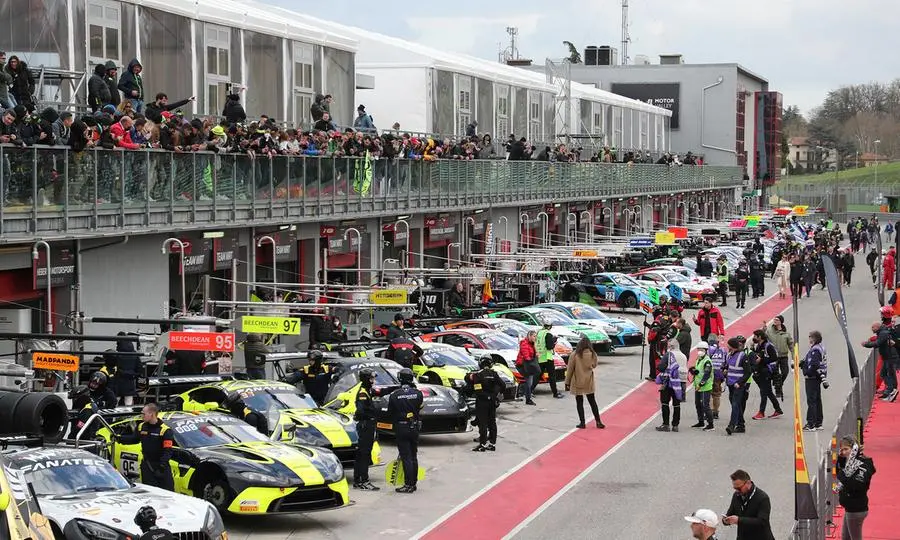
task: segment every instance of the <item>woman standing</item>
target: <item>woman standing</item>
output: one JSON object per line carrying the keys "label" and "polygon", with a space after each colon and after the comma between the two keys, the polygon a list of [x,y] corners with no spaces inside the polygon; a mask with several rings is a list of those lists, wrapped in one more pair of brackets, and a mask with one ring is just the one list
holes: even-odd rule
{"label": "woman standing", "polygon": [[519,392],[524,391],[526,405],[536,405],[532,398],[532,391],[535,381],[535,377],[539,376],[541,370],[537,360],[537,353],[534,344],[537,335],[535,331],[529,331],[525,338],[520,341],[518,354],[516,361],[516,367],[521,375],[523,380],[519,385]]}
{"label": "woman standing", "polygon": [[782,258],[776,266],[774,276],[778,287],[780,298],[786,298],[786,292],[789,287],[789,279],[791,268],[790,262],[786,258]]}
{"label": "woman standing", "polygon": [[841,439],[839,455],[837,462],[837,487],[840,505],[844,507],[845,511],[842,528],[842,540],[863,540],[863,524],[868,512],[868,491],[872,477],[876,471],[873,461],[867,456],[863,455],[862,450],[853,436],[846,436]]}
{"label": "woman standing", "polygon": [[575,350],[570,356],[566,370],[565,387],[567,391],[571,391],[576,397],[576,407],[580,422],[575,426],[580,429],[585,429],[585,420],[583,400],[586,397],[594,417],[597,428],[602,429],[606,427],[601,420],[595,398],[595,388],[594,371],[598,362],[597,354],[593,350],[590,340],[586,337],[582,337]]}

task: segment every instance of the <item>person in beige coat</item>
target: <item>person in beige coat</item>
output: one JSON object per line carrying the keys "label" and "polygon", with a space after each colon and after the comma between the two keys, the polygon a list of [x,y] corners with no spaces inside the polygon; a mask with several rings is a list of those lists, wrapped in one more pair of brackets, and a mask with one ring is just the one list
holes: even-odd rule
{"label": "person in beige coat", "polygon": [[786,257],[783,257],[776,266],[774,273],[775,280],[778,286],[779,294],[782,299],[786,297],[786,293],[789,289],[790,264]]}
{"label": "person in beige coat", "polygon": [[587,337],[583,337],[569,358],[566,370],[565,389],[575,395],[577,412],[579,417],[579,423],[575,426],[580,429],[585,429],[585,421],[583,400],[586,397],[593,413],[597,428],[602,429],[606,427],[601,420],[595,398],[595,389],[594,370],[598,363],[597,354],[593,351],[591,343]]}

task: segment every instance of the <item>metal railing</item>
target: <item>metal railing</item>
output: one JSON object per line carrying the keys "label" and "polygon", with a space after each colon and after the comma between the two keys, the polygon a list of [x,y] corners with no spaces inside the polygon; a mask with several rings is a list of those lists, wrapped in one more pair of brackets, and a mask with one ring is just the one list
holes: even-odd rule
{"label": "metal railing", "polygon": [[92,150],[75,153],[64,147],[13,147],[0,145],[0,184],[4,201],[0,207],[0,241],[45,237],[88,236],[101,232],[117,232],[294,223],[332,218],[351,218],[385,216],[407,211],[466,210],[493,207],[732,188],[742,185],[739,167],[680,167],[587,163],[560,163],[481,160],[401,160],[290,156],[267,157],[204,152],[178,153],[155,150]]}
{"label": "metal railing", "polygon": [[[837,481],[835,474],[835,459],[834,450],[830,447],[821,450],[821,457],[815,465],[815,470],[810,466],[810,473],[816,473],[811,478],[812,491],[819,519],[798,521],[795,525],[792,538],[796,540],[824,540],[835,537],[834,517],[844,510],[838,507],[838,495],[833,491]],[[871,410],[875,396],[876,369],[878,364],[877,352],[873,350],[868,356],[865,363],[860,369],[860,377],[856,380],[847,397],[834,428],[831,442],[848,435],[856,437],[861,431]]]}

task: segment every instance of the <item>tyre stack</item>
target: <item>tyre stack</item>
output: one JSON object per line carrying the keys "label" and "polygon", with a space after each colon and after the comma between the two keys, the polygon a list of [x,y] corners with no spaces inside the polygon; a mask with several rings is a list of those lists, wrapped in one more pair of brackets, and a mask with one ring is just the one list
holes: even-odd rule
{"label": "tyre stack", "polygon": [[68,422],[68,409],[63,399],[55,394],[43,392],[18,392],[0,391],[0,434],[28,434],[42,437],[46,443],[57,443],[63,438]]}

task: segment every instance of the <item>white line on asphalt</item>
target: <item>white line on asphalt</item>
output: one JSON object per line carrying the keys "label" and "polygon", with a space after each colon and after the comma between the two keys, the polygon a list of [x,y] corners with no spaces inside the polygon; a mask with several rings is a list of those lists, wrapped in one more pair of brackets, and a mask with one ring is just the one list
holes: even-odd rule
{"label": "white line on asphalt", "polygon": [[[417,540],[422,538],[483,494],[491,489],[547,451],[576,430],[573,428],[542,448],[535,454],[527,458],[447,512],[411,538],[411,540]],[[561,497],[588,474],[656,418],[661,413],[656,413],[645,421],[637,428],[630,433],[587,469],[553,496],[539,508],[524,520],[504,538],[509,538],[514,534],[520,531],[536,518],[550,505]],[[642,386],[642,381],[599,411],[602,414],[622,401]],[[765,302],[775,297],[776,293],[772,295],[751,308],[731,322],[728,326],[733,325],[747,316]],[[791,307],[789,305],[782,313]]]}

